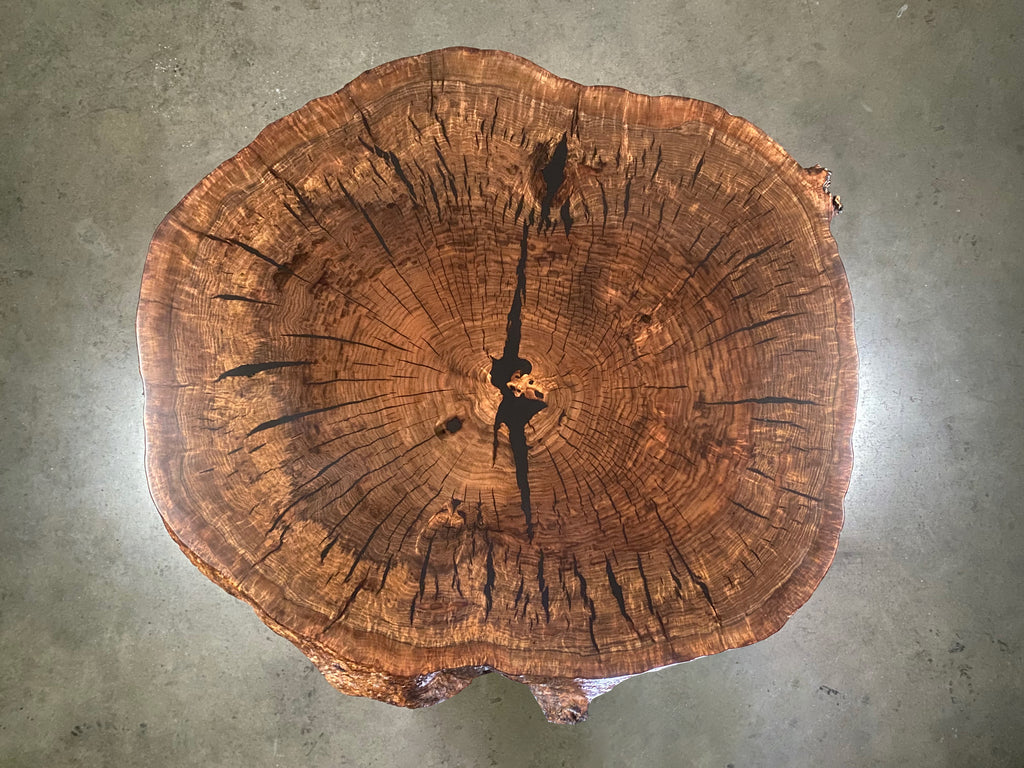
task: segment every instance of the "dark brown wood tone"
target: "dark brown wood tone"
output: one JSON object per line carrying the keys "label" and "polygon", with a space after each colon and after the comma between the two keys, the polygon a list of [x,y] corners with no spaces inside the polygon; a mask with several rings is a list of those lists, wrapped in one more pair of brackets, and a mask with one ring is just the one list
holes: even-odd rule
{"label": "dark brown wood tone", "polygon": [[504,52],[449,49],[385,64],[275,123],[191,191],[157,229],[146,262],[138,319],[150,487],[169,532],[199,569],[304,651],[339,690],[410,707],[446,699],[484,672],[496,671],[530,685],[551,720],[581,720],[591,698],[629,675],[755,642],[773,633],[807,600],[832,561],[843,519],[856,400],[856,358],[851,297],[829,226],[834,204],[823,168],[803,169],[758,128],[706,102],[577,85]]}

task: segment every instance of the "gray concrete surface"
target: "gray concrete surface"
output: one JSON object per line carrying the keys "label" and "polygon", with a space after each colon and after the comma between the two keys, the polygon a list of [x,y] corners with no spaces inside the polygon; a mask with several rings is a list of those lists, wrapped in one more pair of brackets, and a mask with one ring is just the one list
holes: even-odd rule
{"label": "gray concrete surface", "polygon": [[[669,766],[1024,766],[1024,570],[1022,361],[1024,357],[1024,226],[1019,197],[1024,165],[1024,8],[1020,2],[914,0],[753,2],[437,2],[344,0],[185,2],[2,2],[0,133],[0,764],[7,766]],[[828,165],[848,210],[832,226],[853,287],[862,367],[855,468],[838,559],[816,594],[782,631],[762,644],[645,675],[594,701],[589,722],[577,727],[548,726],[525,688],[491,675],[433,710],[406,711],[336,693],[298,652],[193,569],[165,533],[147,492],[143,470],[142,393],[132,324],[147,241],[161,218],[196,181],[252,139],[262,126],[385,60],[453,44],[506,48],[574,80],[709,99],[761,125],[804,165]]]}

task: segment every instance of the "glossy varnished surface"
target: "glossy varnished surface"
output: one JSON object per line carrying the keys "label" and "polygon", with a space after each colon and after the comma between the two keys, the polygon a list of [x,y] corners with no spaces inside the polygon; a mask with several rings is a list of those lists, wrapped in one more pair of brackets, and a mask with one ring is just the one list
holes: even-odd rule
{"label": "glossy varnished surface", "polygon": [[754,642],[777,630],[818,584],[835,552],[850,469],[857,368],[849,291],[828,226],[832,208],[824,170],[801,168],[756,127],[704,102],[576,85],[505,53],[450,49],[384,65],[269,127],[248,147],[204,180],[163,222],[150,247],[139,314],[151,488],[171,533],[198,566],[306,651],[341,689],[411,705],[441,699],[487,668],[534,681],[621,676]]}

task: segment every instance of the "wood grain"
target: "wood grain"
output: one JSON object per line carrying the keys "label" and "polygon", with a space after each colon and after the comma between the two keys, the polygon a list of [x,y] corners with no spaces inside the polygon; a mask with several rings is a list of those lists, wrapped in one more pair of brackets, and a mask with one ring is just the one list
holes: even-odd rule
{"label": "wood grain", "polygon": [[591,698],[625,676],[755,642],[778,630],[819,584],[835,552],[851,468],[857,368],[851,296],[829,227],[834,205],[823,168],[803,169],[758,128],[706,102],[573,84],[507,52],[447,49],[382,65],[273,124],[196,186],[159,226],[147,257],[138,317],[150,487],[169,532],[198,567],[303,650],[340,690],[413,707],[445,699],[484,672],[496,671],[529,684],[551,720],[579,720]]}

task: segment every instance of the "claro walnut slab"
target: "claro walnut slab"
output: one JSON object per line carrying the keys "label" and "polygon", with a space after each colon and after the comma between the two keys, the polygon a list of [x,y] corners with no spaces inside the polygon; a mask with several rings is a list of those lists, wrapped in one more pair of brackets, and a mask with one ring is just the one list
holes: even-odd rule
{"label": "claro walnut slab", "polygon": [[757,127],[707,102],[574,84],[508,53],[457,48],[385,63],[268,127],[252,143],[200,182],[162,222],[147,254],[138,319],[150,488],[168,530],[194,565],[304,651],[339,690],[413,708],[442,701],[491,670],[529,685],[550,720],[584,719],[590,699],[633,674],[756,642],[777,631],[818,585],[835,554],[851,470],[857,365],[850,292],[828,224],[837,205],[823,168],[802,168]]}

